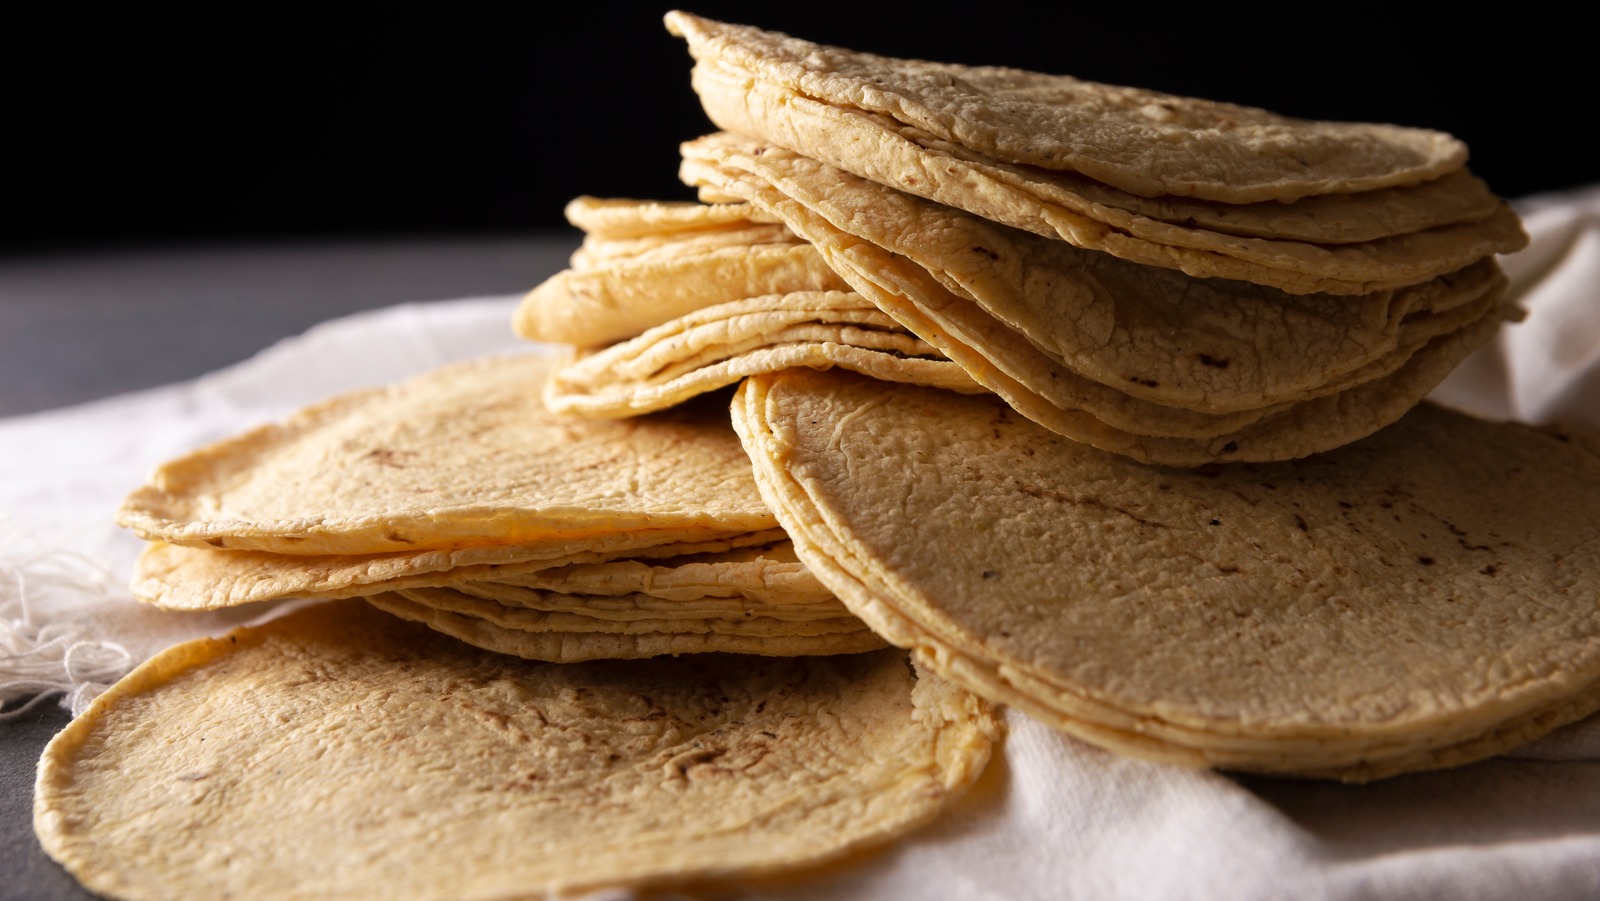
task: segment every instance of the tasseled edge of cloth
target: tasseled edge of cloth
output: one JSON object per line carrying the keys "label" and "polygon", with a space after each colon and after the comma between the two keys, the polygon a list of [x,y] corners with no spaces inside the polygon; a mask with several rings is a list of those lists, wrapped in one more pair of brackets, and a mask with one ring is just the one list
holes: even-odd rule
{"label": "tasseled edge of cloth", "polygon": [[99,602],[131,601],[131,596],[103,563],[77,551],[37,547],[37,540],[0,520],[0,721],[17,718],[52,697],[77,717],[99,694],[138,663],[123,645],[93,637],[90,624],[73,615],[41,615],[43,608],[82,612]]}

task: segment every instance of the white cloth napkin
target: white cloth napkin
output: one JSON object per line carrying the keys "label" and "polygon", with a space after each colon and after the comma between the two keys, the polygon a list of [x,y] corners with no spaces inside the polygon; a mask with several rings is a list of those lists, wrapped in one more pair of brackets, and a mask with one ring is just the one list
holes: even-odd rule
{"label": "white cloth napkin", "polygon": [[[1004,748],[980,784],[947,816],[907,840],[789,886],[751,888],[749,898],[1115,899],[1600,898],[1600,717],[1579,723],[1503,758],[1457,769],[1399,777],[1364,786],[1230,777],[1123,759],[1054,732],[1013,711]],[[191,382],[0,423],[0,632],[0,700],[63,696],[75,710],[135,662],[180,639],[222,631],[272,611],[238,610],[203,615],[162,613],[134,603],[123,586],[141,543],[109,521],[120,499],[156,464],[196,446],[352,387],[386,383],[462,358],[495,352],[541,352],[509,333],[514,298],[483,298],[398,307],[330,322],[231,368]],[[1588,191],[1529,198],[1519,204],[1534,240],[1531,248],[1505,261],[1527,315],[1440,385],[1434,399],[1484,415],[1540,422],[1563,419],[1600,428],[1600,185]]]}

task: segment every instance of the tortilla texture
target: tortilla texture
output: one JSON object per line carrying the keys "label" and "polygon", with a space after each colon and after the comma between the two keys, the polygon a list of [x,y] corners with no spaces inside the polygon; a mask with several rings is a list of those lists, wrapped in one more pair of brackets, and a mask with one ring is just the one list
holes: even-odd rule
{"label": "tortilla texture", "polygon": [[1142,264],[1177,269],[1191,275],[1246,280],[1296,293],[1322,292],[1348,294],[1413,283],[1462,266],[1488,254],[1516,251],[1528,242],[1516,213],[1483,182],[1463,169],[1417,185],[1350,194],[1319,195],[1290,203],[1225,204],[1172,196],[1140,197],[1078,175],[1004,163],[882,117],[832,107],[761,82],[698,65],[694,71],[694,85],[711,119],[726,131],[753,136],[880,184],[1000,223]]}
{"label": "tortilla texture", "polygon": [[596,417],[623,417],[667,409],[691,398],[732,385],[749,375],[795,367],[824,369],[838,367],[883,379],[971,392],[984,390],[961,369],[867,300],[852,292],[796,292],[726,302],[692,312],[599,351],[578,355],[554,372],[545,385],[545,404],[555,413]]}
{"label": "tortilla texture", "polygon": [[1178,195],[1232,203],[1293,200],[1318,194],[1349,193],[1426,181],[1462,169],[1468,156],[1465,144],[1443,132],[1385,124],[1301,120],[1250,107],[1011,68],[898,59],[810,42],[773,32],[672,11],[664,19],[669,32],[684,39],[695,61],[741,71],[748,80],[770,83],[828,104],[878,114],[1008,163],[1075,172],[1140,196]]}
{"label": "tortilla texture", "polygon": [[1514,424],[1485,422],[1426,403],[1361,442],[1292,462],[1177,469],[1142,465],[1069,442],[1027,422],[993,399],[869,383],[843,374],[793,371],[748,380],[734,402],[735,422],[756,466],[757,480],[810,569],[882,637],[920,652],[931,667],[998,702],[1012,704],[1067,732],[1122,753],[1185,765],[1362,780],[1474,760],[1499,753],[1600,708],[1600,519],[1600,459],[1592,439]]}
{"label": "tortilla texture", "polygon": [[130,587],[136,599],[163,609],[197,611],[302,597],[341,598],[407,587],[422,587],[474,579],[514,579],[535,571],[620,559],[655,559],[716,552],[754,545],[767,545],[784,537],[780,529],[729,535],[711,533],[698,539],[686,531],[638,532],[525,544],[495,545],[458,549],[364,555],[288,555],[260,551],[193,548],[159,542],[148,543],[136,561]]}
{"label": "tortilla texture", "polygon": [[[1451,270],[1412,289],[1375,291],[1358,297],[1291,294],[1243,281],[1193,278],[1167,269],[1139,265],[997,225],[971,214],[897,191],[796,154],[724,135],[687,143],[682,150],[696,180],[714,179],[719,187],[740,192],[810,240],[860,292],[862,277],[899,285],[921,276],[896,270],[918,266],[946,290],[972,302],[1079,375],[1156,403],[1211,412],[1247,409],[1305,397],[1329,379],[1355,369],[1397,348],[1407,316],[1446,310],[1478,295],[1499,276],[1495,262],[1477,257],[1465,271]],[[841,260],[881,247],[876,273],[861,273]]]}
{"label": "tortilla texture", "polygon": [[760,875],[799,878],[811,867],[906,834],[944,810],[983,771],[999,731],[988,705],[936,676],[917,673],[901,652],[784,659],[720,656],[559,666],[490,654],[351,600],[312,607],[256,628],[177,646],[134,670],[54,739],[40,761],[34,827],[45,849],[93,892],[126,899],[187,897],[493,899],[687,884]]}
{"label": "tortilla texture", "polygon": [[166,463],[126,499],[116,519],[146,539],[185,545],[309,555],[363,555],[608,536],[633,531],[737,534],[776,527],[749,479],[747,462],[720,404],[685,404],[660,415],[615,421],[580,421],[552,414],[543,407],[540,391],[556,360],[549,354],[532,353],[480,359],[443,367],[403,383],[351,393],[312,405],[282,422],[247,431]]}

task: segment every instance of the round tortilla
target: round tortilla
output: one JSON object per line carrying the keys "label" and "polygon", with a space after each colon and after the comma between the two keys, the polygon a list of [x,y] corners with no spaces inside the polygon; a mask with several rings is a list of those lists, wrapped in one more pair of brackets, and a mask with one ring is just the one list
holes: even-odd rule
{"label": "round tortilla", "polygon": [[[1352,296],[1292,294],[1246,281],[1195,278],[1171,269],[1142,265],[998,225],[960,210],[907,194],[784,150],[722,135],[684,144],[683,152],[696,181],[709,179],[779,217],[808,240],[856,290],[872,298],[864,280],[904,294],[923,307],[939,305],[933,294],[947,292],[976,306],[1025,338],[1038,351],[1081,377],[1151,403],[1211,413],[1254,409],[1315,396],[1322,386],[1395,350],[1403,340],[1401,324],[1426,314],[1450,310],[1482,295],[1501,275],[1495,262],[1477,253],[1411,287]],[[930,278],[938,288],[922,288]]]}
{"label": "round tortilla", "polygon": [[677,617],[624,621],[598,619],[582,614],[554,613],[509,607],[449,588],[401,590],[365,598],[373,606],[489,651],[523,658],[562,664],[601,660],[626,660],[689,654],[726,653],[787,657],[859,653],[884,648],[888,643],[841,607],[834,619],[796,622],[759,617],[734,619]]}
{"label": "round tortilla", "polygon": [[228,897],[281,898],[505,899],[766,874],[789,875],[908,833],[947,807],[984,769],[999,730],[985,702],[933,675],[918,675],[902,652],[788,659],[712,656],[554,666],[490,654],[350,600],[317,606],[226,638],[181,644],[141,666],[104,694],[47,746],[38,773],[34,827],[46,851],[92,891],[124,899]]}
{"label": "round tortilla", "polygon": [[872,181],[1020,229],[1143,264],[1180,269],[1192,275],[1243,279],[1295,292],[1361,293],[1456,268],[1487,252],[1509,253],[1526,245],[1528,239],[1514,210],[1464,169],[1418,185],[1303,198],[1292,203],[1226,204],[1181,197],[1140,197],[1075,174],[1007,164],[878,116],[829,106],[735,73],[721,73],[699,64],[694,71],[694,86],[711,118],[725,131],[754,136]]}
{"label": "round tortilla", "polygon": [[545,386],[545,404],[556,413],[600,417],[625,417],[670,408],[695,396],[724,388],[750,375],[799,366],[823,369],[836,366],[878,378],[969,392],[986,390],[931,346],[906,331],[893,318],[853,291],[796,292],[731,301],[697,310],[601,350],[580,356],[555,371]]}
{"label": "round tortilla", "polygon": [[1468,156],[1464,143],[1443,132],[1385,124],[1297,120],[1256,108],[1001,67],[974,66],[892,58],[814,43],[773,32],[672,11],[664,19],[669,32],[685,39],[695,60],[745,72],[747,80],[769,82],[828,104],[882,115],[1005,162],[1076,172],[1134,194],[1187,196],[1225,202],[1289,201],[1316,194],[1347,193],[1421,182],[1461,169]]}
{"label": "round tortilla", "polygon": [[194,548],[159,542],[148,543],[136,561],[130,589],[137,600],[165,609],[199,611],[299,597],[335,598],[357,596],[406,587],[422,587],[474,579],[513,579],[547,569],[619,559],[662,558],[715,552],[754,545],[765,545],[784,538],[780,529],[730,535],[713,533],[697,537],[683,530],[631,532],[564,540],[427,551],[361,555],[288,555],[261,551]]}
{"label": "round tortilla", "polygon": [[582,195],[568,202],[564,210],[566,220],[589,236],[610,241],[676,235],[704,234],[727,229],[743,229],[753,224],[772,221],[759,211],[742,204],[705,204],[675,201],[640,200],[629,198],[610,198]]}
{"label": "round tortilla", "polygon": [[759,531],[776,526],[749,478],[748,464],[721,404],[684,404],[666,413],[619,421],[575,420],[546,411],[539,394],[556,360],[549,354],[531,353],[467,361],[429,372],[404,383],[351,393],[310,406],[279,424],[263,426],[166,463],[126,499],[116,519],[147,539],[179,544],[305,555],[365,555],[604,536],[625,532],[683,530],[691,537]]}
{"label": "round tortilla", "polygon": [[735,400],[735,423],[754,461],[758,481],[809,568],[873,629],[896,645],[917,648],[939,672],[1085,739],[1125,753],[1185,764],[1361,780],[1493,755],[1600,707],[1600,457],[1593,443],[1556,431],[1480,421],[1426,403],[1360,443],[1292,462],[1175,469],[1142,465],[1064,440],[1021,419],[994,399],[870,383],[841,374],[793,371],[749,380]]}
{"label": "round tortilla", "polygon": [[790,234],[785,243],[751,244],[740,241],[724,246],[655,253],[642,258],[602,259],[561,271],[532,289],[517,307],[512,324],[515,334],[525,339],[594,347],[625,339],[710,305],[745,298],[796,291],[846,290],[847,284],[822,261],[813,247]]}

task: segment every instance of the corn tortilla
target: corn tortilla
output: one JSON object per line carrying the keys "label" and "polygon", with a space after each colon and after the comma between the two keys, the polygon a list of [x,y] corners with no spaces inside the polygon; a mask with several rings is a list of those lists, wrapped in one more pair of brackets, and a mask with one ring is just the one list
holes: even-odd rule
{"label": "corn tortilla", "polygon": [[190,897],[455,899],[462,901],[667,885],[759,874],[799,876],[812,866],[908,833],[945,809],[983,770],[999,730],[986,704],[934,675],[918,675],[900,652],[786,659],[719,656],[553,666],[490,654],[351,600],[316,606],[251,630],[177,646],[137,668],[52,741],[40,762],[34,827],[46,851],[93,892],[126,899]]}
{"label": "corn tortilla", "polygon": [[1600,460],[1591,441],[1558,431],[1480,421],[1426,403],[1363,441],[1294,462],[1178,469],[1144,466],[1063,440],[1026,422],[993,399],[866,383],[843,374],[793,371],[749,380],[735,401],[735,421],[756,465],[757,479],[811,570],[880,635],[901,646],[916,647],[940,671],[997,701],[1014,704],[1065,730],[1124,753],[1191,765],[1364,779],[1493,755],[1600,707],[1600,519]]}

